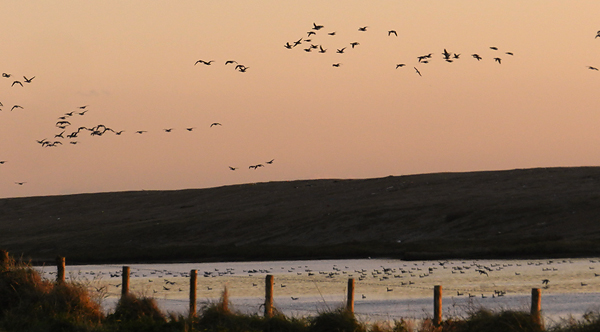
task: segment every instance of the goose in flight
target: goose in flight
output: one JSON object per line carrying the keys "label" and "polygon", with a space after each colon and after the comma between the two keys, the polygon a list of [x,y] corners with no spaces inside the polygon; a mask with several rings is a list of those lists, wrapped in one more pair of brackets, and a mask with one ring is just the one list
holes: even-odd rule
{"label": "goose in flight", "polygon": [[421,76],[422,76],[419,70],[415,67],[413,67],[418,75]]}
{"label": "goose in flight", "polygon": [[511,52],[505,52],[505,54],[513,56],[514,54]]}
{"label": "goose in flight", "polygon": [[596,38],[600,37],[600,29],[597,33],[598,34],[594,37]]}
{"label": "goose in flight", "polygon": [[345,47],[341,49],[337,49],[336,53],[341,53],[339,54],[344,53],[344,50],[347,48]]}
{"label": "goose in flight", "polygon": [[197,61],[196,61],[194,65],[199,64],[197,63],[201,63],[207,65],[211,65],[212,62],[214,62],[214,60],[207,61],[199,60]]}
{"label": "goose in flight", "polygon": [[336,34],[336,32],[334,31],[329,33],[328,34],[328,35],[333,36],[337,35]]}
{"label": "goose in flight", "polygon": [[197,127],[188,127],[190,128],[185,128],[186,130],[191,132],[192,131]]}
{"label": "goose in flight", "polygon": [[396,31],[394,30],[389,30],[388,32],[388,36],[391,36],[393,33],[396,37],[398,36]]}
{"label": "goose in flight", "polygon": [[19,105],[14,105],[13,107],[12,105],[11,111],[12,111],[17,108],[23,109],[23,107]]}
{"label": "goose in flight", "polygon": [[331,65],[334,67],[340,67],[341,63],[335,63]]}
{"label": "goose in flight", "polygon": [[85,110],[81,112],[78,112],[78,114],[82,116],[87,112],[89,111],[87,110]]}
{"label": "goose in flight", "polygon": [[273,164],[274,160],[275,159],[270,159],[272,160],[265,162],[268,164]]}
{"label": "goose in flight", "polygon": [[[225,63],[225,65],[231,64],[235,64],[233,63],[237,64],[237,61],[233,60],[227,60]],[[289,43],[288,44],[289,46]]]}
{"label": "goose in flight", "polygon": [[403,63],[399,64],[397,64],[396,66],[396,70],[397,69],[401,67],[404,67],[406,65]]}
{"label": "goose in flight", "polygon": [[493,50],[498,50],[498,48],[493,46],[489,48]]}
{"label": "goose in flight", "polygon": [[168,129],[163,129],[164,131],[168,133],[172,132],[173,128],[166,128]]}
{"label": "goose in flight", "polygon": [[232,171],[234,171],[238,168],[230,166],[229,166],[229,169]]}
{"label": "goose in flight", "polygon": [[145,133],[148,131],[140,130],[138,131],[137,131],[134,133],[141,134]]}
{"label": "goose in flight", "polygon": [[17,81],[14,81],[11,85],[11,87],[15,85],[15,84],[19,84],[22,88],[23,86],[23,84],[19,81],[15,80]]}
{"label": "goose in flight", "polygon": [[451,52],[450,54],[445,48],[444,51],[442,54],[444,58],[444,59],[449,60],[451,56]]}
{"label": "goose in flight", "polygon": [[307,38],[311,36],[312,35],[316,35],[316,32],[312,31],[308,31],[307,34]]}
{"label": "goose in flight", "polygon": [[11,77],[11,74],[6,73],[2,73],[2,77],[9,78]]}
{"label": "goose in flight", "polygon": [[318,25],[315,23],[313,23],[313,28],[311,28],[315,30],[319,30],[323,28],[325,27],[322,25]]}
{"label": "goose in flight", "polygon": [[26,83],[31,83],[31,81],[36,77],[34,76],[28,79],[27,77],[23,76],[25,84]]}
{"label": "goose in flight", "polygon": [[65,130],[64,130],[59,134],[54,135],[54,138],[64,138],[63,134],[65,133]]}
{"label": "goose in flight", "polygon": [[287,43],[283,46],[288,49],[292,49],[293,47],[289,42],[285,42]]}
{"label": "goose in flight", "polygon": [[15,182],[15,184],[23,186],[22,185],[28,182]]}
{"label": "goose in flight", "polygon": [[593,70],[594,70],[598,71],[599,69],[595,67],[591,66],[588,66],[588,69]]}
{"label": "goose in flight", "polygon": [[209,126],[211,127],[219,125],[217,126],[223,126],[219,123],[215,122],[216,123],[213,123]]}
{"label": "goose in flight", "polygon": [[301,44],[303,38],[298,39],[300,40],[295,41],[293,47],[297,46],[297,45]]}
{"label": "goose in flight", "polygon": [[501,58],[497,57],[493,59],[500,64],[501,64]]}
{"label": "goose in flight", "polygon": [[477,54],[472,54],[473,57],[479,61],[483,58]]}
{"label": "goose in flight", "polygon": [[86,107],[90,105],[82,105],[84,106],[79,106],[79,109],[85,109],[88,108]]}
{"label": "goose in flight", "polygon": [[7,162],[4,160],[0,160],[0,164],[3,164]]}
{"label": "goose in flight", "polygon": [[353,42],[349,44],[353,47],[351,48],[353,48],[358,45],[360,45],[360,43],[358,42]]}
{"label": "goose in flight", "polygon": [[327,49],[323,49],[321,44],[320,46],[319,44],[319,53],[325,53]]}
{"label": "goose in flight", "polygon": [[365,27],[359,27],[358,31],[364,31],[362,32],[367,31],[368,26],[363,26]]}

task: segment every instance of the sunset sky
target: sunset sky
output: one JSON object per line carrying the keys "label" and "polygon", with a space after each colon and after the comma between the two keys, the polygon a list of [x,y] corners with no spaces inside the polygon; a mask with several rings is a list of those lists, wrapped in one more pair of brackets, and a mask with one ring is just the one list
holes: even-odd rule
{"label": "sunset sky", "polygon": [[[195,1],[3,1],[0,5],[0,72],[12,75],[0,79],[0,162],[0,198],[116,191],[203,188],[242,183],[331,178],[365,178],[437,172],[454,172],[564,166],[595,166],[600,164],[600,72],[587,67],[600,67],[600,1],[515,1],[322,1]],[[65,137],[81,126],[91,128],[100,124],[123,133],[118,136],[110,131],[93,137],[84,129],[73,139]],[[62,138],[53,138],[63,130],[55,126],[60,117],[74,110]],[[443,50],[461,55],[451,63],[444,60]],[[54,147],[43,147],[36,140],[61,141]],[[305,51],[311,44],[321,45],[327,52]],[[249,69],[242,73],[227,61],[233,60]],[[302,43],[290,50],[283,46],[301,39]],[[431,53],[428,63],[419,62],[418,57]],[[214,60],[211,65],[195,64],[199,60]],[[319,30],[313,29],[313,23],[325,26]],[[256,171],[247,167],[263,163]],[[22,76],[35,78],[27,84]]]}

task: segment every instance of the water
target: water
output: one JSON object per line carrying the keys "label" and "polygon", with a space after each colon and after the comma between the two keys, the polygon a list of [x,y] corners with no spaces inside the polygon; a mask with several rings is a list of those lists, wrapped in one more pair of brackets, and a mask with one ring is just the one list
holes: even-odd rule
{"label": "water", "polygon": [[[544,288],[543,280],[549,279],[547,287],[542,290],[542,312],[547,322],[554,322],[572,315],[576,318],[591,310],[597,310],[600,297],[600,259],[522,260],[486,260],[408,261],[375,259],[344,260],[197,263],[177,264],[131,264],[131,292],[154,297],[162,310],[184,314],[188,311],[189,274],[192,269],[198,270],[198,307],[216,302],[227,285],[233,309],[250,314],[263,313],[265,275],[270,274],[275,276],[275,308],[289,316],[313,316],[321,312],[341,307],[345,302],[347,278],[355,278],[355,311],[360,320],[377,321],[405,318],[419,319],[433,316],[433,285],[443,285],[443,316],[461,316],[480,308],[530,311],[532,288]],[[68,278],[82,282],[105,297],[103,304],[107,311],[112,310],[121,292],[120,288],[122,265],[88,265],[84,266],[67,266]],[[56,267],[41,267],[46,278],[52,278]]]}

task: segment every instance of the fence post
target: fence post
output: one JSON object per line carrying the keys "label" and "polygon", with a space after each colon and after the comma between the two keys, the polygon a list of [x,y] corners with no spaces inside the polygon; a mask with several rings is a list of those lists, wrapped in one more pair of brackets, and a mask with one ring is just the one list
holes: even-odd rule
{"label": "fence post", "polygon": [[434,287],[434,313],[433,322],[435,326],[439,326],[442,322],[442,287],[441,285],[437,285],[435,286]]}
{"label": "fence post", "polygon": [[130,267],[128,266],[123,266],[122,277],[122,292],[121,294],[123,298],[129,294],[130,271]]}
{"label": "fence post", "polygon": [[264,306],[265,308],[264,315],[269,318],[273,316],[273,289],[274,279],[273,275],[268,275],[266,276],[265,285],[265,302]]}
{"label": "fence post", "polygon": [[192,321],[196,314],[196,305],[197,299],[196,301],[197,289],[197,270],[193,269],[190,273],[190,288],[189,301],[190,299],[189,308],[189,315],[190,321]]}
{"label": "fence post", "polygon": [[355,287],[355,283],[353,278],[349,278],[348,280],[347,297],[347,303],[346,310],[352,313],[354,313],[354,299]]}
{"label": "fence post", "polygon": [[541,317],[541,289],[539,288],[532,288],[531,314],[533,321],[537,324],[543,329],[543,325]]}
{"label": "fence post", "polygon": [[0,250],[0,266],[3,267],[8,267],[9,262],[10,260],[8,251],[4,250]]}
{"label": "fence post", "polygon": [[65,281],[65,257],[59,256],[56,258],[57,270],[57,277],[56,282],[59,283],[64,283]]}

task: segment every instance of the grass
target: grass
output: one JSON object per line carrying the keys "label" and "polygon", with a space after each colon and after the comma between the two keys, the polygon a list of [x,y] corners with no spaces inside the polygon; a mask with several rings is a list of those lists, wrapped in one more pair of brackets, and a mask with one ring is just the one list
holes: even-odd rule
{"label": "grass", "polygon": [[[198,331],[209,332],[480,332],[539,332],[544,330],[527,312],[504,310],[497,312],[481,309],[470,313],[465,317],[447,319],[437,326],[429,319],[417,321],[403,319],[392,322],[363,323],[357,320],[354,314],[342,308],[323,312],[313,317],[291,318],[277,312],[271,317],[237,313],[231,306],[228,289],[224,289],[220,301],[201,308],[193,318],[186,316],[162,312],[153,298],[131,294],[121,298],[113,312],[106,314],[102,311],[97,299],[92,296],[84,284],[76,281],[58,282],[43,279],[28,263],[0,255],[0,331],[51,332],[190,332]],[[551,332],[587,332],[600,331],[600,313],[590,312],[584,315],[582,320],[568,319],[547,328]]]}

